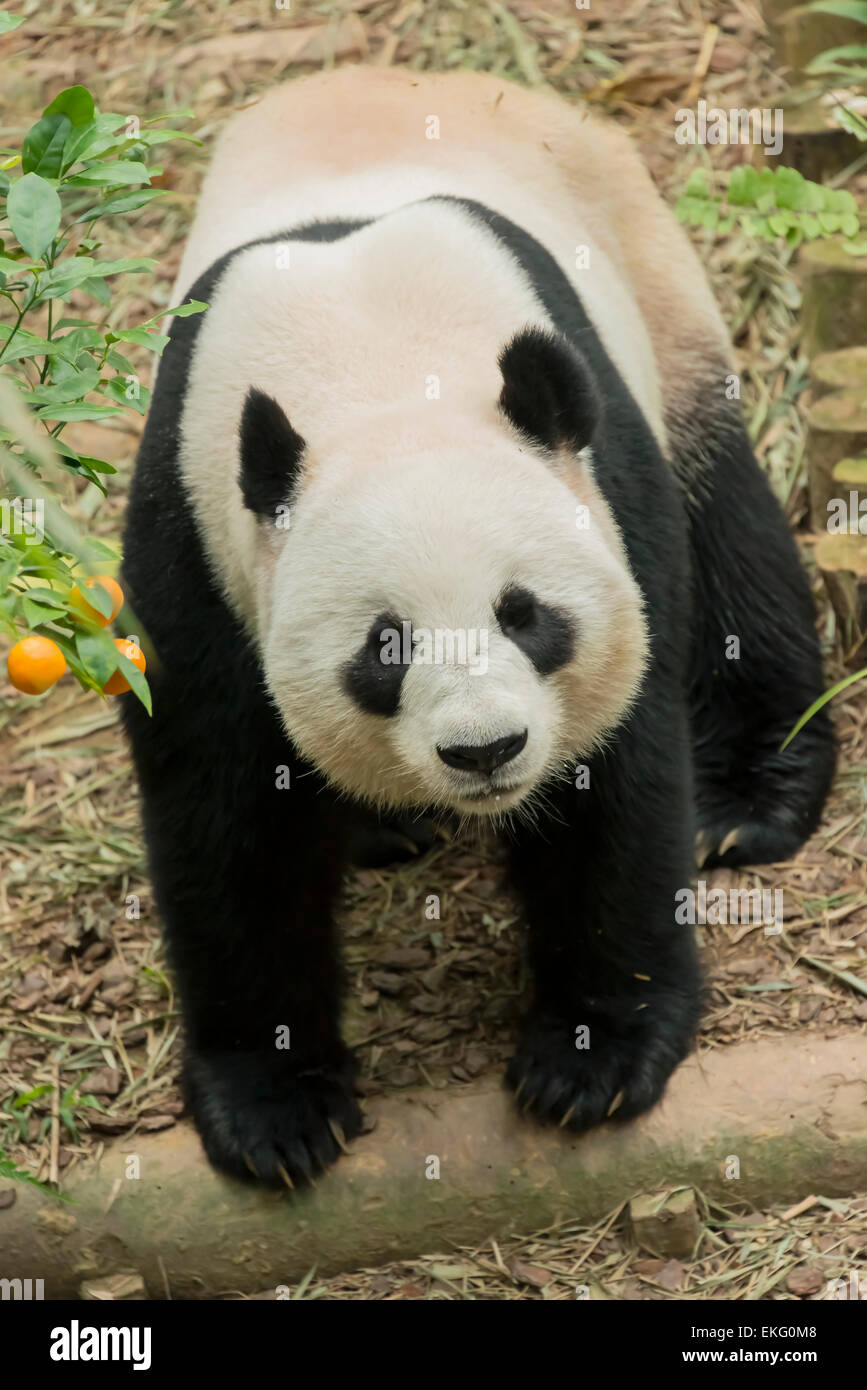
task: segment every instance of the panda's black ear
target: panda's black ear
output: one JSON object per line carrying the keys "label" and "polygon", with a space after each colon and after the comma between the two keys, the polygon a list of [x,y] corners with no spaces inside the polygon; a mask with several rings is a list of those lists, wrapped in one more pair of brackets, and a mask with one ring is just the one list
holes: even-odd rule
{"label": "panda's black ear", "polygon": [[539,328],[532,327],[521,330],[501,351],[498,362],[504,381],[498,404],[510,422],[536,443],[552,449],[565,447],[577,451],[589,445],[599,417],[599,404],[592,376],[584,360],[565,338]]}
{"label": "panda's black ear", "polygon": [[286,503],[296,478],[301,457],[305,448],[305,442],[292,427],[282,408],[273,398],[256,388],[250,388],[245,399],[240,422],[240,468],[239,481],[245,506],[258,515],[273,521],[278,506]]}

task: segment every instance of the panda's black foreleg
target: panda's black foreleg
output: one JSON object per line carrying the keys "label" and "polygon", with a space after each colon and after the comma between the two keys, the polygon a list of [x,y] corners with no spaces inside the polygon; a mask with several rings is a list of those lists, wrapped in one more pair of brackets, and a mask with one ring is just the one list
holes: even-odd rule
{"label": "panda's black foreleg", "polygon": [[435,820],[419,811],[381,813],[371,808],[358,806],[350,818],[347,851],[351,864],[363,868],[373,868],[414,861],[428,851],[436,844],[437,828]]}
{"label": "panda's black foreleg", "polygon": [[185,631],[179,604],[171,632],[166,635],[163,666],[152,669],[153,720],[130,695],[123,710],[139,776],[152,879],[172,970],[180,991],[186,1035],[183,1074],[185,1096],[211,1162],[226,1173],[276,1186],[302,1184],[338,1157],[344,1140],[359,1132],[362,1118],[352,1085],[356,1067],[338,1032],[342,985],[333,912],[343,859],[343,830],[328,790],[294,758],[263,691],[258,663],[237,633],[229,643],[219,613],[212,615],[216,630]]}
{"label": "panda's black foreleg", "polygon": [[676,923],[676,893],[691,884],[693,829],[687,719],[676,698],[664,701],[646,695],[608,748],[589,763],[589,786],[556,790],[552,811],[536,828],[519,831],[512,849],[512,877],[526,910],[535,1000],[506,1077],[523,1110],[579,1132],[612,1116],[625,1119],[647,1110],[660,1098],[670,1074],[691,1047],[699,1015],[699,974],[692,928]]}
{"label": "panda's black foreleg", "polygon": [[784,751],[780,749],[787,735],[824,688],[814,605],[787,522],[755,458],[739,414],[731,402],[731,412],[697,442],[692,460],[683,458],[688,446],[681,444],[680,472],[694,475],[684,483],[692,553],[694,614],[691,706],[698,814],[697,859],[707,868],[789,859],[816,827],[833,775],[836,751],[827,709],[817,713]]}

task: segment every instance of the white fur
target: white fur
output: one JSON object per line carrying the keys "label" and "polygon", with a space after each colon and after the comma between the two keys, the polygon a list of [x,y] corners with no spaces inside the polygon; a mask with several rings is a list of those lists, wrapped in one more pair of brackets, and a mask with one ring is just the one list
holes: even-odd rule
{"label": "white fur", "polygon": [[[617,528],[593,480],[589,457],[553,459],[531,449],[500,416],[498,353],[517,330],[550,324],[514,260],[485,227],[452,205],[405,207],[335,243],[284,242],[248,249],[236,258],[220,283],[201,328],[182,425],[181,463],[215,575],[262,650],[268,686],[296,745],[342,790],[387,805],[434,803],[472,814],[497,814],[531,802],[546,780],[589,752],[621,719],[640,683],[647,643],[641,596],[627,566]],[[481,675],[454,661],[409,667],[395,718],[363,714],[343,690],[341,672],[381,612],[395,612],[418,628],[485,631],[489,666]],[[307,445],[302,486],[287,531],[257,520],[243,507],[238,481],[238,421],[250,385],[273,395]],[[493,603],[514,582],[570,615],[578,635],[574,660],[545,680],[497,627]],[[527,728],[527,747],[489,778],[448,768],[436,747],[491,742]],[[608,297],[608,313],[632,324],[623,349],[637,379],[652,380],[653,358],[636,309],[622,288],[602,273],[596,291]],[[338,190],[319,190],[318,215],[340,212]],[[576,525],[578,503],[590,510],[590,527]],[[439,399],[425,395],[432,376],[439,380]]]}
{"label": "white fur", "polygon": [[[253,204],[241,203],[223,208],[222,215],[199,224],[187,247],[175,287],[175,302],[182,301],[196,279],[218,256],[240,244],[318,219],[377,217],[438,193],[467,198],[484,203],[524,228],[549,250],[579,293],[607,349],[661,442],[664,437],[660,383],[647,327],[622,275],[610,259],[604,231],[576,207],[552,211],[550,197],[543,201],[528,194],[527,186],[505,168],[489,164],[444,172],[426,167],[396,165],[351,171],[340,179],[294,177],[282,187],[267,189]],[[429,244],[418,248],[420,258],[437,265],[439,259]],[[589,269],[578,269],[576,250],[585,247],[589,256]]]}

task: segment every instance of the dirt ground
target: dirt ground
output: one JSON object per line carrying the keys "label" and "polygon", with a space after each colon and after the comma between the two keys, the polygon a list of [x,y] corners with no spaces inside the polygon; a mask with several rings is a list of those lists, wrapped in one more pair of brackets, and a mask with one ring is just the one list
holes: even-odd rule
{"label": "dirt ground", "polygon": [[[665,196],[672,202],[702,153],[673,140],[673,113],[691,86],[720,106],[772,105],[781,85],[756,8],[745,0],[700,6],[687,0],[602,0],[583,14],[568,0],[506,4],[445,0],[352,0],[340,6],[296,1],[289,12],[252,0],[208,4],[59,1],[15,6],[31,19],[4,43],[3,144],[15,143],[58,89],[80,81],[91,87],[102,109],[147,115],[189,108],[185,128],[203,138],[204,149],[180,143],[159,148],[166,196],[117,227],[105,255],[154,255],[159,272],[116,282],[112,322],[127,327],[165,307],[210,141],[224,119],[273,81],[346,60],[417,68],[477,67],[592,101],[632,132]],[[171,1127],[182,1110],[177,1087],[179,1017],[163,963],[142,850],[136,792],[112,706],[66,680],[55,692],[30,701],[0,686],[0,1147],[39,1178],[56,1180],[110,1137]],[[357,871],[348,877],[342,921],[351,986],[346,1032],[360,1053],[368,1093],[410,1086],[452,1087],[506,1063],[524,989],[519,912],[503,888],[496,846],[445,843],[419,861],[395,871]],[[730,1047],[742,1038],[798,1029],[832,1036],[867,1025],[867,686],[856,686],[834,703],[841,766],[821,830],[795,860],[745,874],[709,874],[712,886],[783,889],[785,927],[772,937],[755,925],[701,927],[709,1003],[700,1048]],[[756,1228],[745,1239],[733,1214],[716,1213],[703,1264],[666,1274],[642,1268],[614,1216],[608,1229],[539,1233],[507,1251],[470,1252],[309,1286],[306,1297],[563,1297],[579,1266],[619,1297],[795,1297],[787,1271],[816,1251],[867,1255],[867,1199],[816,1205],[787,1227],[779,1212],[747,1218]],[[739,347],[743,397],[756,447],[811,563],[802,470],[806,366],[797,349],[798,292],[786,250],[703,234],[699,245]],[[91,423],[68,428],[69,440],[113,461],[121,471],[107,503],[80,500],[95,532],[116,540],[136,439],[135,415],[121,429]],[[829,680],[844,674],[832,615],[816,583]],[[557,1269],[550,1279],[516,1279],[508,1261]],[[429,922],[423,909],[429,894],[440,896],[440,920]],[[712,158],[720,167],[741,154],[718,147]],[[719,29],[708,60],[704,40],[711,23]]]}

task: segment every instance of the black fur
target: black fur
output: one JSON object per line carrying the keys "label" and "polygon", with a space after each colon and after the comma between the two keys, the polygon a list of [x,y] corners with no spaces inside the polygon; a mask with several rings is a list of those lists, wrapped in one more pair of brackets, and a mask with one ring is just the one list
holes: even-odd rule
{"label": "black fur", "polygon": [[362,646],[343,668],[344,689],[362,710],[368,713],[390,717],[398,712],[402,685],[408,666],[407,661],[384,661],[386,634],[399,633],[402,650],[404,645],[402,620],[384,613],[375,619]]}
{"label": "black fur", "polygon": [[294,486],[305,445],[304,441],[293,428],[279,404],[271,397],[255,387],[248,391],[243,407],[240,425],[240,470],[239,481],[245,506],[260,517],[273,521],[280,505],[286,504]]}
{"label": "black fur", "polygon": [[498,360],[504,383],[500,397],[500,407],[513,424],[533,441],[547,448],[567,447],[577,451],[585,447],[591,440],[599,412],[592,374],[574,347],[539,328],[529,328],[519,332],[501,352]]}
{"label": "black fur", "polygon": [[[695,595],[690,700],[701,860],[706,868],[786,860],[793,855],[816,826],[834,773],[835,745],[828,709],[815,714],[783,753],[779,748],[799,717],[823,690],[822,664],[814,630],[815,610],[793,539],[767,481],[755,461],[738,405],[724,398],[722,384],[725,368],[720,364],[719,393],[693,445],[682,445],[674,463],[683,466],[682,452],[702,453],[703,471],[687,504]],[[731,637],[739,640],[739,651],[733,655]],[[702,420],[698,402],[693,419]]]}
{"label": "black fur", "polygon": [[523,651],[541,676],[551,675],[571,660],[575,645],[575,636],[569,616],[554,607],[543,602],[521,586],[512,585],[501,595],[495,607],[495,616],[502,632]]}
{"label": "black fur", "polygon": [[[674,924],[675,893],[693,879],[694,744],[701,827],[717,836],[747,818],[744,846],[772,855],[808,832],[818,814],[834,756],[824,720],[780,756],[780,738],[822,687],[810,602],[782,516],[762,480],[740,425],[714,433],[719,403],[696,402],[696,424],[711,458],[706,493],[688,509],[632,395],[614,369],[569,282],[547,253],[522,230],[478,204],[448,200],[483,222],[515,256],[564,339],[592,369],[592,445],[596,477],[620,525],[632,568],[645,595],[652,645],[649,668],[634,710],[605,749],[590,760],[590,786],[556,785],[538,827],[517,829],[510,849],[513,880],[525,904],[536,999],[507,1075],[524,1108],[577,1129],[638,1113],[657,1101],[673,1068],[691,1045],[698,1016],[699,980],[692,932]],[[293,749],[265,692],[260,660],[223,600],[209,568],[177,467],[179,425],[189,369],[203,318],[174,320],[138,460],[127,518],[124,577],[130,600],[157,653],[151,666],[154,719],[129,695],[121,701],[139,775],[152,877],[187,1024],[184,1087],[211,1161],[226,1172],[276,1185],[303,1182],[338,1156],[341,1138],[357,1133],[362,1122],[353,1087],[354,1065],[338,1031],[343,978],[333,919],[342,866],[362,842],[369,853],[378,830],[369,814],[338,798]],[[529,422],[532,407],[513,358],[510,414]],[[325,240],[350,234],[359,223],[331,223],[299,229],[290,235]],[[532,422],[540,437],[559,441],[568,407],[556,382],[555,424]],[[720,664],[720,637],[729,630],[741,635],[742,665]],[[192,289],[192,297],[208,300],[234,252],[217,263]],[[291,1028],[291,1049],[274,1047],[279,1026]],[[279,791],[277,769],[289,766],[292,789]],[[588,1050],[576,1048],[576,1028],[590,1027]],[[582,386],[579,415],[587,421],[587,392]]]}

